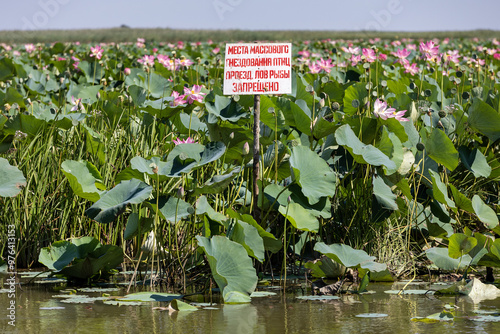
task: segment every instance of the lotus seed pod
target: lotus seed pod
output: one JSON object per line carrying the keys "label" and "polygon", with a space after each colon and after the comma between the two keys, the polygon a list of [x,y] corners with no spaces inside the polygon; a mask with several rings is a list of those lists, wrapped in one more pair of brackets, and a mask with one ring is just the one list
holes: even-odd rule
{"label": "lotus seed pod", "polygon": [[333,102],[332,105],[332,109],[335,110],[339,110],[340,108],[340,104],[337,102]]}
{"label": "lotus seed pod", "polygon": [[416,147],[419,151],[423,151],[425,148],[424,144],[420,142],[418,143],[417,143]]}
{"label": "lotus seed pod", "polygon": [[355,100],[352,100],[351,104],[353,108],[358,108],[360,104],[358,99],[353,99]]}
{"label": "lotus seed pod", "polygon": [[439,117],[441,118],[445,118],[447,114],[444,110],[440,110],[438,113]]}

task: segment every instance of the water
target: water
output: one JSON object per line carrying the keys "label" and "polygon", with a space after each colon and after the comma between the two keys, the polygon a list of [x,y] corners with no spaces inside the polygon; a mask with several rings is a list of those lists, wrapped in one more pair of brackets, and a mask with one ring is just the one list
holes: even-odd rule
{"label": "water", "polygon": [[[171,314],[167,311],[153,310],[153,307],[166,307],[168,303],[155,302],[144,306],[119,306],[107,305],[98,300],[92,304],[68,304],[52,297],[61,293],[54,290],[54,285],[37,285],[18,287],[16,291],[16,327],[9,326],[5,317],[9,299],[7,293],[0,293],[0,300],[2,319],[0,327],[2,333],[205,333],[378,333],[442,333],[448,331],[455,333],[500,333],[500,322],[481,322],[473,319],[482,311],[500,311],[500,298],[493,300],[474,303],[467,297],[423,295],[409,295],[401,296],[386,294],[386,290],[399,289],[404,285],[400,282],[388,284],[372,283],[368,286],[373,294],[351,295],[343,295],[337,300],[321,301],[301,300],[296,297],[302,295],[300,288],[295,294],[289,294],[284,298],[278,294],[270,297],[253,298],[251,304],[237,305],[227,305],[215,304],[210,307],[204,306],[193,312],[176,312]],[[456,305],[454,321],[434,323],[411,322],[412,317],[423,317],[443,311],[446,304]],[[367,318],[359,317],[370,313],[384,314],[388,316],[376,318]],[[409,288],[429,289],[429,284],[421,284]],[[110,294],[124,295],[126,287]],[[98,297],[99,293],[84,293]]]}

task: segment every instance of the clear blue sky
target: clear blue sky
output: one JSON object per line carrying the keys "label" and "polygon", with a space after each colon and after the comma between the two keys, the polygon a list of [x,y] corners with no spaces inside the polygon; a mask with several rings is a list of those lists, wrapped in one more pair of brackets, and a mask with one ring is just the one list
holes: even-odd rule
{"label": "clear blue sky", "polygon": [[222,29],[279,30],[366,30],[399,31],[454,30],[490,29],[500,30],[500,0],[479,0],[475,1],[453,0],[309,0],[201,0],[181,1],[163,0],[159,1],[145,0],[25,0],[17,1],[3,0],[0,30],[78,29],[85,28],[104,28],[117,27],[124,24],[134,28]]}

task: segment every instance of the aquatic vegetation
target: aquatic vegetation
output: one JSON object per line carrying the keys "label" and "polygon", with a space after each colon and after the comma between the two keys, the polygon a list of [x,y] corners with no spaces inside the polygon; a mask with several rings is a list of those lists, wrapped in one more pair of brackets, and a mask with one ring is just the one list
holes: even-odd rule
{"label": "aquatic vegetation", "polygon": [[[500,78],[497,40],[402,40],[390,42],[381,40],[329,40],[293,43],[292,94],[260,96],[260,175],[253,190],[253,146],[254,102],[252,96],[223,96],[223,43],[185,43],[169,44],[140,40],[132,44],[107,44],[63,43],[4,46],[0,54],[0,201],[2,222],[16,222],[17,265],[25,268],[39,261],[57,274],[86,279],[105,274],[122,262],[124,253],[135,268],[145,263],[153,274],[149,284],[164,284],[184,291],[195,280],[198,288],[208,292],[212,278],[226,303],[248,302],[262,272],[302,273],[302,264],[319,252],[343,267],[357,270],[362,280],[358,291],[363,291],[370,280],[417,273],[422,261],[436,269],[468,271],[471,266],[500,266],[500,243],[492,238],[499,231],[500,195]],[[307,264],[315,276],[327,275],[327,261]],[[82,244],[97,246],[79,254]],[[6,240],[6,228],[0,228],[0,235]]]}

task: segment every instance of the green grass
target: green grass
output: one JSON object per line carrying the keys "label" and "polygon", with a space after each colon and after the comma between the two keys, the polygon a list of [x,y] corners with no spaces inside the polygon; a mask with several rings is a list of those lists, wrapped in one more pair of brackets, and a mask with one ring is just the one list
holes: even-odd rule
{"label": "green grass", "polygon": [[7,43],[42,43],[79,41],[84,42],[132,42],[139,38],[145,38],[149,41],[168,42],[182,41],[187,42],[213,40],[214,42],[233,41],[276,40],[292,40],[296,41],[330,39],[364,39],[378,37],[384,39],[413,38],[417,39],[446,38],[478,38],[483,39],[500,38],[500,31],[488,30],[421,32],[391,32],[369,31],[315,31],[311,30],[295,31],[290,30],[286,31],[280,30],[271,31],[257,30],[248,31],[244,30],[190,30],[164,29],[160,28],[152,29],[112,28],[108,29],[64,30],[21,31],[0,31],[0,42]]}

